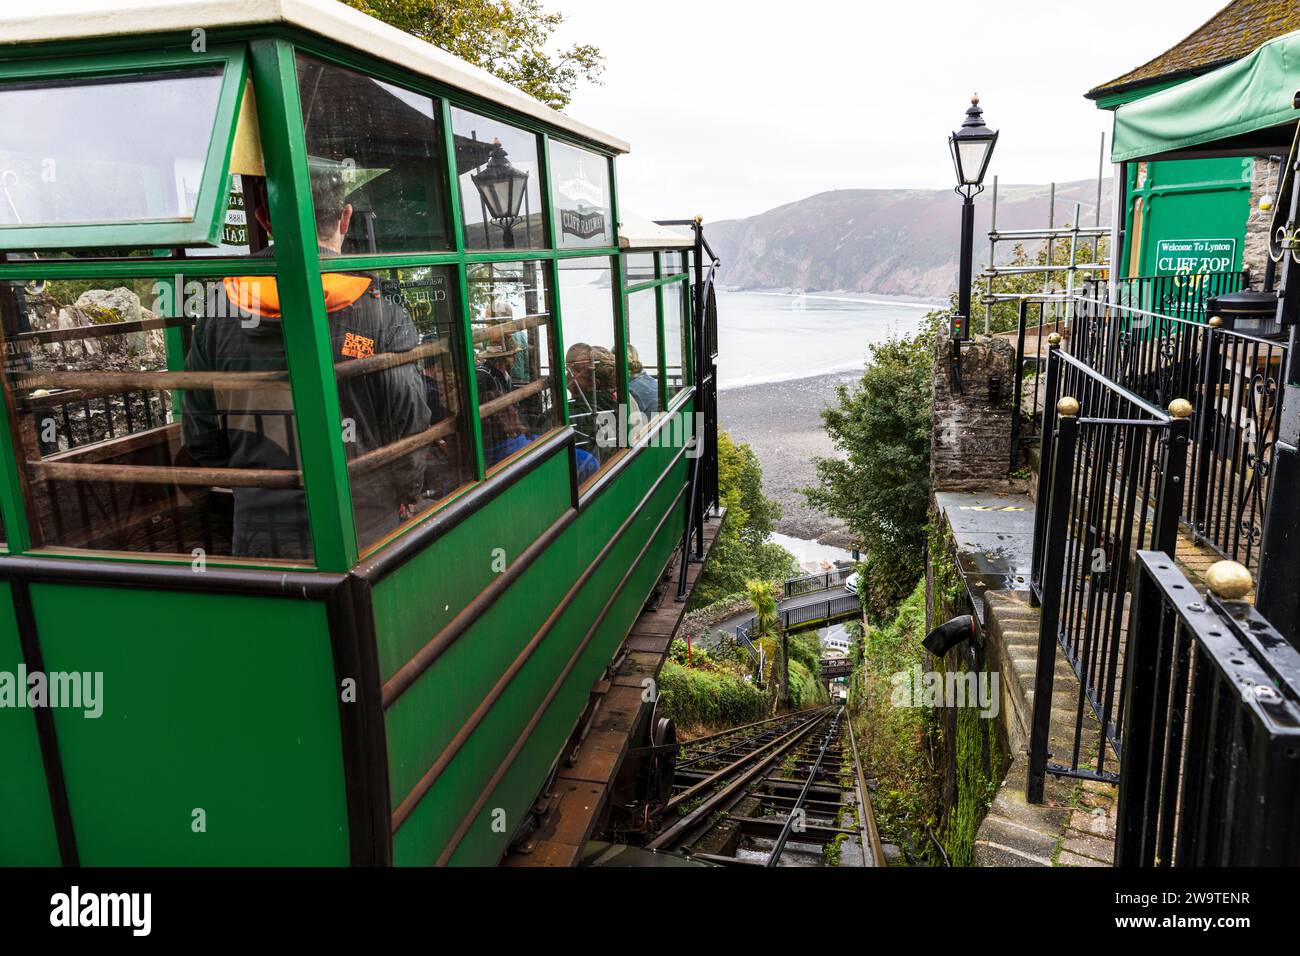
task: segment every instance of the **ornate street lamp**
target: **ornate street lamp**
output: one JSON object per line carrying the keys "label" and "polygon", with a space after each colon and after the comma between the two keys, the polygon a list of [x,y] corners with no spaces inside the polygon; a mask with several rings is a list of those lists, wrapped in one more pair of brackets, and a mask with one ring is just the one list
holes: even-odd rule
{"label": "ornate street lamp", "polygon": [[494,144],[487,163],[476,173],[471,173],[471,179],[479,193],[489,218],[502,228],[502,243],[505,248],[514,248],[513,227],[523,220],[520,214],[527,192],[528,172],[515,167],[509,162],[507,153],[498,139]]}
{"label": "ornate street lamp", "polygon": [[961,324],[959,329],[954,329],[955,337],[970,338],[971,282],[974,219],[973,200],[983,189],[983,183],[999,132],[988,129],[984,122],[978,96],[973,95],[961,128],[949,136],[949,144],[958,181],[954,191],[963,196],[961,233],[958,320]]}

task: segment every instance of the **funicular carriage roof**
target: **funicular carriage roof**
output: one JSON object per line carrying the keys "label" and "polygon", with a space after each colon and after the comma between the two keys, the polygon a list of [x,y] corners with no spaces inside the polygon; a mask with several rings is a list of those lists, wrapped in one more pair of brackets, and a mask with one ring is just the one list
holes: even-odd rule
{"label": "funicular carriage roof", "polygon": [[630,152],[629,143],[550,108],[488,72],[422,40],[333,0],[118,0],[109,7],[100,0],[47,0],[20,13],[6,14],[0,45],[83,40],[154,33],[189,33],[196,28],[213,29],[268,25],[280,25],[298,29],[398,66],[519,113],[617,153]]}

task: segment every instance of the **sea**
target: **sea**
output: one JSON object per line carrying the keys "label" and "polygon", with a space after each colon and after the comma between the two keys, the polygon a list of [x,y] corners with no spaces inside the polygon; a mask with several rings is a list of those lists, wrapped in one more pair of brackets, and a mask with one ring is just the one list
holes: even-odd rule
{"label": "sea", "polygon": [[720,390],[863,369],[870,344],[916,332],[925,314],[939,307],[938,303],[914,302],[887,298],[743,291],[717,292],[719,349],[718,368]]}

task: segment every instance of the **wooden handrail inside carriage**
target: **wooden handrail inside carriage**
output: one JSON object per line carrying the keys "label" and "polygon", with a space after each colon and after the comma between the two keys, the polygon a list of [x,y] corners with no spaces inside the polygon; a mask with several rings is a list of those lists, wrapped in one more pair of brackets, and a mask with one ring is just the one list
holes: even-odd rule
{"label": "wooden handrail inside carriage", "polygon": [[[101,461],[68,460],[73,456],[96,454],[100,457],[122,451],[120,444],[109,450],[104,448],[111,443],[97,443],[82,449],[73,449],[28,465],[34,477],[40,480],[73,481],[103,481],[127,483],[230,487],[279,488],[302,488],[301,471],[296,469],[259,469],[186,466],[106,464]],[[358,456],[347,463],[351,473],[365,473],[452,435],[458,431],[458,419],[451,417],[440,420],[429,428]],[[550,377],[543,377],[479,405],[480,416],[486,418],[545,390],[550,384]],[[112,441],[136,440],[135,447],[139,447],[139,436],[169,433],[173,438],[179,423],[171,423]]]}
{"label": "wooden handrail inside carriage", "polygon": [[[185,371],[181,370],[127,371],[38,370],[15,373],[11,380],[16,389],[80,389],[83,397],[135,389],[152,390],[175,389],[211,390],[215,388],[238,389],[271,389],[286,390],[290,388],[288,370],[248,371]],[[349,359],[335,364],[336,378],[344,380],[409,364],[450,351],[447,339],[419,345],[407,351],[381,353],[361,359]],[[496,337],[516,331],[524,331],[546,324],[550,317],[545,313],[497,323],[474,331],[471,340],[476,345]],[[139,322],[113,325],[117,329]]]}

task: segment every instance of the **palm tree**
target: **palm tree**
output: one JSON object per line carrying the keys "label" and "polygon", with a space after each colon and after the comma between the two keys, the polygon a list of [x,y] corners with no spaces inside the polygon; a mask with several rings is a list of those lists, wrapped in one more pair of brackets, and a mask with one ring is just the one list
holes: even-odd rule
{"label": "palm tree", "polygon": [[[771,662],[771,682],[773,686],[773,714],[780,702],[789,703],[788,670],[788,648],[784,632],[779,623],[776,595],[777,584],[771,581],[749,580],[745,585],[747,595],[753,608],[755,617],[751,641],[769,648],[768,658]],[[773,653],[779,638],[780,644],[780,654]]]}

